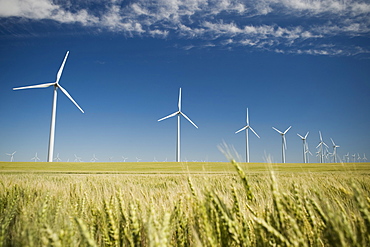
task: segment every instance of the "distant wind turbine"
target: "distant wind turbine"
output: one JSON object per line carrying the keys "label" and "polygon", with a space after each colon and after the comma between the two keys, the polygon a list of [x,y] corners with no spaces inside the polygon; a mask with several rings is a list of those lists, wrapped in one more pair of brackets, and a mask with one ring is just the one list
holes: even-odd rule
{"label": "distant wind turbine", "polygon": [[82,162],[81,157],[79,157],[75,154],[74,153],[75,158],[74,162]]}
{"label": "distant wind turbine", "polygon": [[345,160],[348,164],[349,160],[349,151],[345,156]]}
{"label": "distant wind turbine", "polygon": [[53,159],[57,161],[55,162],[60,162],[61,160],[59,156],[59,152],[56,157],[56,158]]}
{"label": "distant wind turbine", "polygon": [[308,160],[307,158],[309,150],[308,151],[308,146],[306,142],[307,137],[309,133],[308,131],[304,137],[297,133],[298,136],[302,139],[303,143],[303,162],[305,163],[309,162],[306,160]]}
{"label": "distant wind turbine", "polygon": [[334,158],[333,162],[334,161],[335,164],[337,162],[336,157],[337,159],[337,153],[336,149],[341,146],[336,145],[333,140],[334,139],[330,138],[332,142],[333,146],[333,151],[332,155]]}
{"label": "distant wind turbine", "polygon": [[329,148],[327,144],[323,141],[321,131],[319,131],[320,141],[316,148],[319,148],[320,159],[320,163],[323,163],[324,161],[324,149],[323,145],[327,147],[328,148]]}
{"label": "distant wind turbine", "polygon": [[246,130],[246,161],[248,164],[250,160],[249,157],[249,144],[248,135],[249,129],[259,138],[260,138],[259,136],[253,129],[249,124],[248,108],[247,107],[246,118],[246,126],[245,126],[239,130],[235,132],[235,134],[240,132],[244,130]]}
{"label": "distant wind turbine", "polygon": [[33,161],[36,162],[41,159],[38,158],[37,151],[35,155],[31,160],[35,160]]}
{"label": "distant wind turbine", "polygon": [[123,156],[122,155],[123,162],[127,162],[125,161],[129,158]]}
{"label": "distant wind turbine", "polygon": [[14,160],[14,155],[16,152],[15,150],[12,154],[6,153],[6,155],[10,156],[10,162],[13,162]]}
{"label": "distant wind turbine", "polygon": [[194,126],[198,129],[197,125],[194,124],[181,110],[181,89],[180,87],[179,94],[178,107],[178,111],[175,112],[169,115],[158,120],[158,122],[177,115],[178,124],[177,125],[177,137],[176,156],[176,161],[179,162],[180,162],[180,115],[181,115],[186,119]]}
{"label": "distant wind turbine", "polygon": [[137,157],[136,158],[136,159],[138,163],[141,159]]}
{"label": "distant wind turbine", "polygon": [[282,163],[285,163],[285,150],[287,149],[286,142],[285,134],[289,131],[292,126],[288,127],[284,132],[282,132],[279,130],[273,127],[272,128],[279,133],[282,137]]}
{"label": "distant wind turbine", "polygon": [[77,107],[83,114],[84,112],[82,109],[75,101],[70,95],[59,83],[65,63],[67,59],[69,52],[68,50],[60,68],[57,74],[55,82],[47,83],[40,84],[36,85],[21,87],[13,88],[13,90],[17,90],[35,88],[44,88],[52,86],[54,87],[54,91],[52,107],[52,112],[50,129],[49,144],[48,153],[48,157],[47,161],[52,163],[53,159],[54,144],[55,130],[56,115],[57,95],[57,89],[59,88]]}
{"label": "distant wind turbine", "polygon": [[94,153],[93,155],[93,159],[92,157],[91,162],[94,162],[98,160],[95,155]]}

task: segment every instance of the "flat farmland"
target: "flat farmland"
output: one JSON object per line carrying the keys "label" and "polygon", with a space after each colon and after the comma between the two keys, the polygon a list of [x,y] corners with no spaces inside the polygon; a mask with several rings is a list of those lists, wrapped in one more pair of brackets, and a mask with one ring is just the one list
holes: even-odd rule
{"label": "flat farmland", "polygon": [[[69,173],[155,173],[222,173],[235,172],[235,168],[228,162],[107,162],[103,163],[99,162],[54,162],[50,163],[46,162],[0,162],[0,173],[13,172],[46,172]],[[246,171],[253,173],[274,171],[279,172],[349,172],[370,173],[370,162],[362,163],[309,163],[305,164],[301,163],[249,163],[239,163],[239,166]]]}
{"label": "flat farmland", "polygon": [[166,162],[74,163],[0,162],[0,246],[360,246],[370,246],[370,163],[321,164],[276,164],[191,162],[177,163]]}

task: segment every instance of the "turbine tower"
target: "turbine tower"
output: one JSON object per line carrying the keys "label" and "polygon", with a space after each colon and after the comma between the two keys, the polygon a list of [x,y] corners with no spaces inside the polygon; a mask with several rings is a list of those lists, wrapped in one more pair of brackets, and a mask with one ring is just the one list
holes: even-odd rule
{"label": "turbine tower", "polygon": [[307,163],[308,157],[307,158],[308,154],[309,150],[308,151],[308,146],[306,142],[307,137],[309,133],[308,131],[304,137],[297,133],[298,136],[302,139],[303,143],[303,162],[306,163]]}
{"label": "turbine tower", "polygon": [[327,144],[323,141],[321,133],[321,131],[319,131],[320,141],[316,148],[321,148],[319,149],[320,159],[320,163],[323,163],[324,161],[324,149],[323,145],[327,147],[328,148],[329,148]]}
{"label": "turbine tower", "polygon": [[287,149],[285,135],[290,129],[293,126],[291,126],[288,128],[283,132],[282,132],[279,130],[273,127],[272,128],[279,133],[282,137],[282,163],[285,163],[285,150]]}
{"label": "turbine tower", "polygon": [[249,124],[248,108],[247,107],[246,120],[246,126],[245,126],[239,130],[235,132],[235,134],[240,132],[244,130],[246,130],[246,162],[248,163],[250,162],[249,157],[249,145],[248,134],[249,128],[259,139],[260,137],[258,135]]}
{"label": "turbine tower", "polygon": [[336,149],[341,146],[339,146],[335,144],[332,138],[331,139],[333,146],[333,154],[332,154],[334,158],[334,163],[338,162],[336,160],[336,158],[337,154]]}
{"label": "turbine tower", "polygon": [[41,84],[29,86],[14,88],[13,89],[13,90],[17,90],[35,88],[44,88],[52,86],[54,86],[54,90],[52,108],[52,112],[50,130],[49,142],[48,155],[48,162],[52,162],[53,160],[54,143],[55,131],[56,112],[57,96],[57,89],[59,88],[77,107],[83,114],[84,112],[82,109],[69,94],[59,83],[65,63],[69,54],[68,50],[61,65],[58,72],[57,71],[56,81],[54,82]]}
{"label": "turbine tower", "polygon": [[180,162],[180,115],[181,115],[186,119],[194,126],[197,128],[198,128],[196,124],[191,121],[189,117],[186,116],[181,110],[181,89],[180,87],[179,94],[178,107],[178,111],[175,112],[169,115],[158,120],[158,122],[177,115],[177,137],[176,156],[176,161],[179,162]]}

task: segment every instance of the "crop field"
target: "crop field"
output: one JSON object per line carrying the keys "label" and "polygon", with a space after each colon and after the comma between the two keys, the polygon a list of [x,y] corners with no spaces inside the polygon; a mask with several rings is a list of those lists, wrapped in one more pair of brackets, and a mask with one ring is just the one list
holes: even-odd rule
{"label": "crop field", "polygon": [[0,246],[362,246],[370,246],[370,163],[302,164],[239,164],[233,161],[229,163],[172,163],[168,162],[146,163],[134,162],[110,163],[74,163],[0,162]]}

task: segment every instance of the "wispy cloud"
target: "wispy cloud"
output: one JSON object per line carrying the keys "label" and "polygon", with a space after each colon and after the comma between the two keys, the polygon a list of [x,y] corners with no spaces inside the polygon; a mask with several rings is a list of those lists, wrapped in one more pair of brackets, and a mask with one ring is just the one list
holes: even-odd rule
{"label": "wispy cloud", "polygon": [[125,1],[121,0],[60,1],[42,0],[0,0],[0,23],[7,18],[14,17],[11,21],[20,23],[25,19],[37,21],[47,19],[62,23],[78,24],[82,26],[117,32],[130,36],[147,36],[161,38],[177,38],[195,42],[183,47],[193,47],[198,40],[203,41],[203,46],[246,47],[288,53],[334,55],[354,55],[362,53],[368,53],[370,47],[363,42],[355,43],[354,36],[369,39],[370,29],[370,3],[362,0],[255,0],[156,0],[152,1],[142,0]]}

